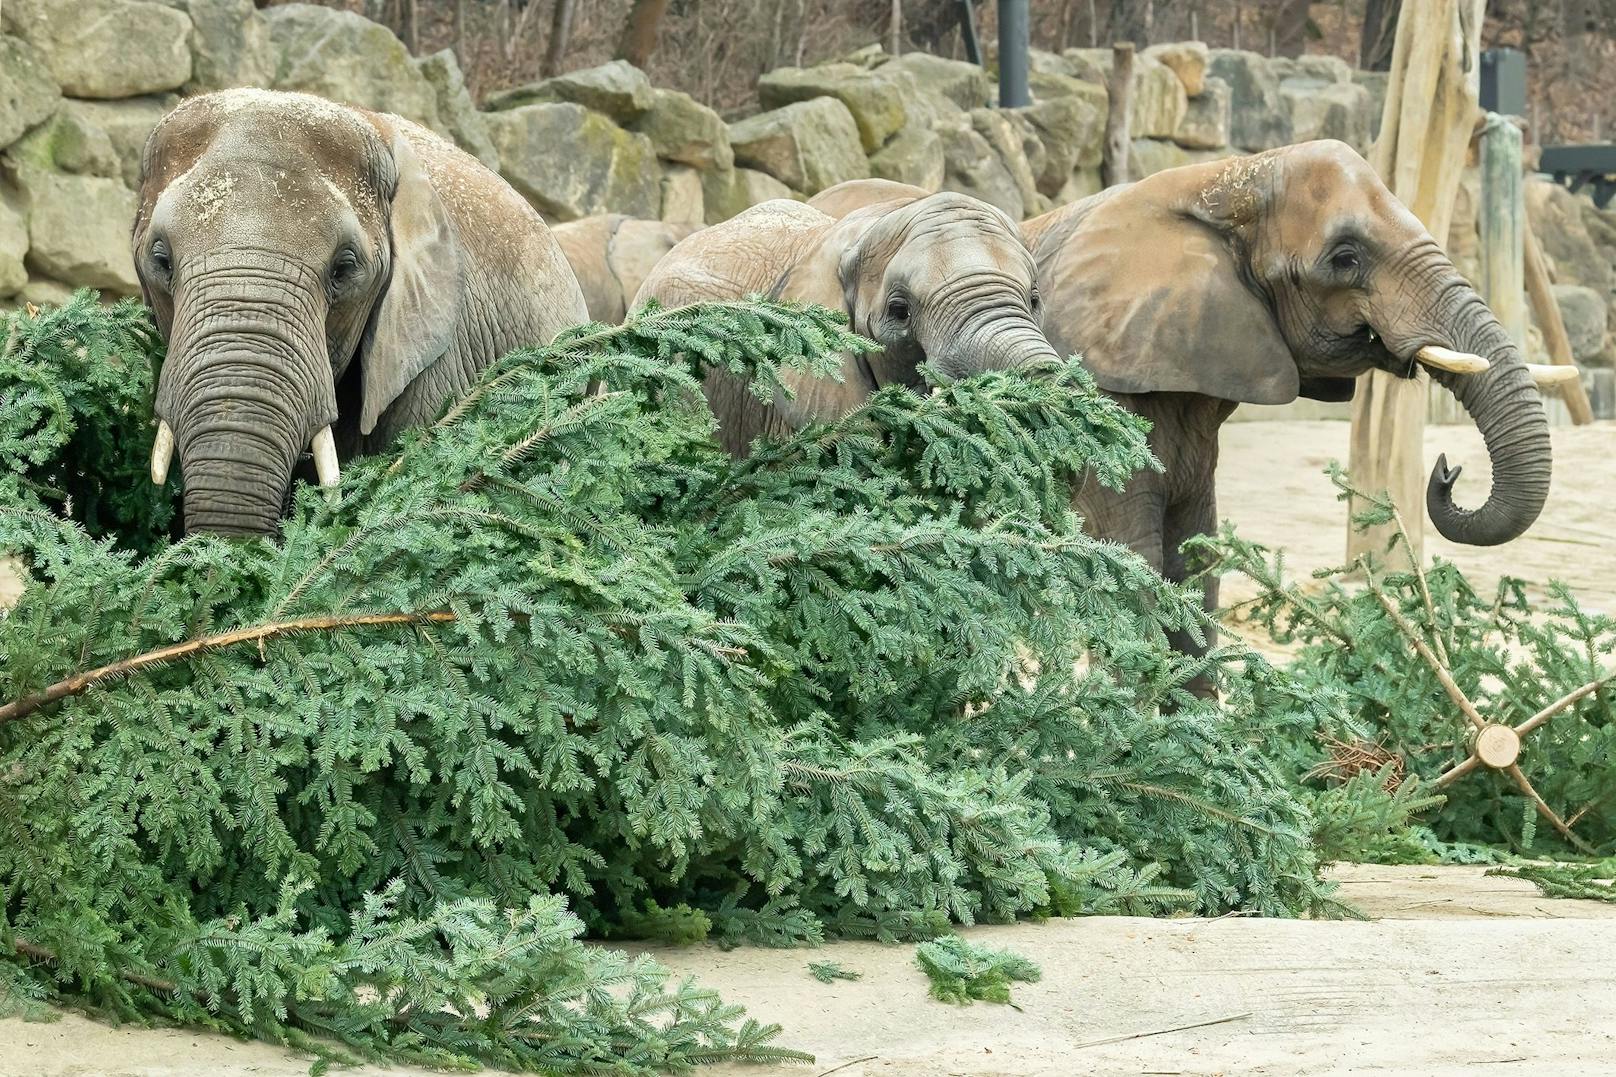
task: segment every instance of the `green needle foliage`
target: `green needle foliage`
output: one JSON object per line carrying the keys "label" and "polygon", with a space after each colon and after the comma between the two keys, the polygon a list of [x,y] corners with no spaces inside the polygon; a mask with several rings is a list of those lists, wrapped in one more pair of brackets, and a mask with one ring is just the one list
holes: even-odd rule
{"label": "green needle foliage", "polygon": [[165,496],[153,496],[147,477],[152,435],[150,401],[155,379],[152,357],[160,346],[146,310],[136,300],[125,300],[108,309],[98,309],[95,293],[82,289],[63,307],[19,311],[0,322],[0,504],[40,503],[79,522],[93,536],[115,536],[126,546],[145,553],[167,540],[175,518],[176,479],[171,478]]}
{"label": "green needle foliage", "polygon": [[[1165,583],[1126,550],[1082,536],[1068,507],[1070,485],[1085,467],[1111,482],[1148,461],[1143,424],[1096,392],[1075,361],[1034,380],[996,372],[947,386],[934,397],[888,387],[857,412],[732,460],[717,450],[699,376],[725,367],[772,393],[784,368],[832,371],[841,352],[868,347],[828,311],[746,303],[643,313],[625,327],[586,326],[500,362],[433,426],[345,469],[339,500],[303,488],[275,541],[193,536],[143,554],[96,535],[26,490],[0,506],[0,547],[25,561],[30,586],[0,626],[0,852],[5,940],[32,995],[134,1016],[194,1022],[344,1054],[467,1065],[634,1072],[714,1060],[783,1058],[766,1028],[651,965],[580,945],[580,933],[794,946],[828,937],[928,940],[959,924],[1029,915],[1243,908],[1282,916],[1331,907],[1308,842],[1313,820],[1264,752],[1283,730],[1318,726],[1319,704],[1259,659],[1229,648],[1197,661],[1172,654],[1164,631],[1203,626],[1194,593]],[[77,303],[64,316],[81,340],[115,336],[129,314]],[[133,407],[109,428],[119,441],[149,444],[150,413]],[[1224,690],[1221,706],[1191,697],[1182,686],[1208,671]]]}
{"label": "green needle foliage", "polygon": [[1546,895],[1552,897],[1576,898],[1616,903],[1616,857],[1585,863],[1557,863],[1523,862],[1508,866],[1490,869],[1488,875],[1519,878],[1532,882]]}
{"label": "green needle foliage", "polygon": [[[1336,829],[1320,842],[1329,854],[1424,859],[1418,850],[1475,861],[1477,846],[1501,845],[1520,856],[1609,855],[1616,851],[1616,684],[1616,618],[1586,611],[1562,584],[1550,582],[1548,605],[1529,606],[1525,582],[1504,577],[1493,594],[1480,594],[1453,564],[1438,559],[1427,569],[1385,572],[1369,583],[1358,566],[1317,573],[1311,582],[1289,578],[1281,554],[1237,537],[1227,525],[1221,534],[1194,543],[1213,571],[1238,571],[1258,584],[1258,595],[1240,612],[1278,641],[1302,645],[1289,670],[1306,689],[1344,701],[1345,718],[1273,746],[1292,773],[1310,772],[1335,780],[1386,766],[1392,770],[1357,784],[1359,796],[1338,792],[1314,811]],[[1569,836],[1552,826],[1511,775],[1482,767],[1439,786],[1436,780],[1470,755],[1472,725],[1437,676],[1442,668],[1485,721],[1514,726],[1561,703],[1548,720],[1523,738],[1518,767],[1571,832]],[[1367,508],[1354,518],[1361,523],[1397,522],[1388,564],[1408,546],[1390,502],[1353,491],[1338,467],[1330,473],[1342,495]],[[1396,816],[1418,810],[1423,832],[1396,838]],[[1417,789],[1376,797],[1374,789],[1417,778]],[[1441,802],[1421,801],[1440,790]]]}
{"label": "green needle foliage", "polygon": [[916,962],[929,979],[931,996],[943,1002],[966,1005],[978,1000],[1011,1004],[1010,987],[1012,982],[1037,982],[1041,977],[1041,970],[1037,964],[1013,952],[979,947],[956,935],[919,944],[916,949]]}
{"label": "green needle foliage", "polygon": [[830,984],[838,980],[856,981],[862,978],[862,973],[848,969],[837,962],[830,961],[809,962],[807,967],[811,975],[821,983]]}

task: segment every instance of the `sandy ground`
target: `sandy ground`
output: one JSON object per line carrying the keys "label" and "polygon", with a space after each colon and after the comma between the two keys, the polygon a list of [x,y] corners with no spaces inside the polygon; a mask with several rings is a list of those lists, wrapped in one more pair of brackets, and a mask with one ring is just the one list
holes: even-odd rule
{"label": "sandy ground", "polygon": [[[1357,867],[1337,872],[1344,896],[1379,919],[1371,922],[1304,922],[1237,918],[1161,920],[1101,917],[971,930],[971,939],[1033,956],[1043,967],[1043,981],[1014,987],[1015,1008],[984,1004],[959,1009],[929,999],[911,947],[837,943],[817,951],[657,949],[658,959],[747,1005],[754,1017],[786,1026],[780,1042],[816,1054],[813,1067],[721,1066],[714,1076],[838,1073],[844,1077],[1112,1074],[1261,1075],[1399,1074],[1445,1077],[1473,1074],[1616,1075],[1616,906],[1543,898],[1526,882],[1485,877],[1477,867]],[[0,1020],[0,1076],[24,1077],[288,1077],[307,1072],[307,1063],[269,1046],[185,1031],[114,1029],[69,1014],[49,1025]],[[808,976],[806,963],[824,958],[862,973],[862,980],[823,985]],[[364,1077],[425,1071],[364,1069]]]}
{"label": "sandy ground", "polygon": [[[1349,423],[1334,421],[1234,422],[1223,427],[1218,476],[1218,512],[1250,540],[1284,548],[1294,577],[1341,564],[1346,556],[1346,509],[1323,470],[1331,459],[1347,462]],[[1536,524],[1517,541],[1497,547],[1466,547],[1447,542],[1426,523],[1426,554],[1455,562],[1485,594],[1501,575],[1514,575],[1540,586],[1552,578],[1565,581],[1589,608],[1616,613],[1616,421],[1553,429],[1554,473],[1549,500]],[[1491,473],[1479,432],[1473,426],[1428,426],[1425,435],[1426,474],[1441,453],[1465,470],[1454,491],[1460,505],[1474,508],[1486,497]],[[1228,579],[1222,596],[1225,603],[1251,593],[1245,581]]]}
{"label": "sandy ground", "polygon": [[[1484,877],[1480,869],[1357,867],[1338,870],[1344,896],[1378,920],[1367,922],[1094,918],[973,930],[973,939],[1022,951],[1042,963],[1044,980],[1014,989],[1018,1009],[983,1004],[961,1009],[931,1001],[909,948],[843,943],[815,952],[697,948],[655,951],[660,959],[787,1029],[779,1042],[816,1054],[812,1068],[726,1067],[724,1074],[916,1075],[1173,1074],[1311,1075],[1616,1074],[1616,906],[1546,899],[1527,883]],[[1250,538],[1286,548],[1298,572],[1339,563],[1344,547],[1345,515],[1321,469],[1348,448],[1345,422],[1231,423],[1224,431],[1219,508]],[[1616,424],[1555,430],[1556,483],[1544,518],[1518,542],[1489,550],[1454,547],[1430,533],[1428,552],[1455,560],[1483,587],[1504,572],[1536,581],[1563,578],[1594,608],[1616,609]],[[292,1077],[309,1064],[272,1047],[186,1031],[113,1029],[70,1014],[49,1025],[0,1020],[0,1077]],[[1471,428],[1442,426],[1427,432],[1428,462],[1441,450],[1466,467],[1459,495],[1474,504],[1485,492],[1485,452]],[[859,982],[821,985],[806,974],[807,961],[829,958],[864,974]],[[1230,580],[1224,596],[1240,598],[1242,584]]]}

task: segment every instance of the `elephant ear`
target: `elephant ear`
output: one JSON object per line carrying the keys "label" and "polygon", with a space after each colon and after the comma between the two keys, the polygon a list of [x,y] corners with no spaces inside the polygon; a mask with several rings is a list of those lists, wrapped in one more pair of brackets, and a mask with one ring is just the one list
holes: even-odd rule
{"label": "elephant ear", "polygon": [[454,343],[463,304],[464,271],[463,258],[453,221],[403,130],[395,130],[390,147],[397,178],[389,209],[390,278],[373,314],[361,353],[362,402],[360,431],[369,435],[383,413],[424,372],[444,356]]}
{"label": "elephant ear", "polygon": [[1231,199],[1226,187],[1209,198],[1207,189],[1223,177],[1202,167],[1162,173],[1094,201],[1070,228],[1044,228],[1034,242],[1045,309],[1044,327],[1053,345],[1064,354],[1079,353],[1101,388],[1117,393],[1192,392],[1235,402],[1273,404],[1295,400],[1299,387],[1298,369],[1266,303],[1246,285],[1239,260],[1237,226],[1218,210],[1232,201],[1251,214],[1250,199]]}

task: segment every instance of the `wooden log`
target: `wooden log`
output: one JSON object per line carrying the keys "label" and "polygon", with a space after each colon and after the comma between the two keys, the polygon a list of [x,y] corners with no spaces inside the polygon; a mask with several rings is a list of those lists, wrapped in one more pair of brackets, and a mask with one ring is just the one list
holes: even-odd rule
{"label": "wooden log", "polygon": [[1130,121],[1134,57],[1134,46],[1131,42],[1115,43],[1112,48],[1112,68],[1108,84],[1108,107],[1102,165],[1102,183],[1107,187],[1129,182],[1131,178],[1130,163]]}
{"label": "wooden log", "polygon": [[[1421,4],[1405,6],[1399,18],[1380,132],[1369,158],[1393,193],[1420,219],[1437,243],[1446,244],[1461,172],[1478,110],[1481,26],[1485,0],[1422,0]],[[1368,493],[1387,492],[1401,513],[1415,558],[1423,552],[1424,486],[1423,436],[1427,391],[1424,380],[1406,380],[1378,371],[1360,377],[1353,410],[1348,472],[1354,486]],[[1348,524],[1347,557],[1378,563],[1383,557],[1393,530],[1390,525],[1360,532]]]}
{"label": "wooden log", "polygon": [[[1523,237],[1524,271],[1526,289],[1534,318],[1543,333],[1551,363],[1557,366],[1577,367],[1559,307],[1554,297],[1540,242],[1530,228],[1525,228]],[[1558,392],[1574,424],[1583,425],[1593,422],[1595,417],[1587,392],[1579,377],[1566,381],[1558,387]]]}

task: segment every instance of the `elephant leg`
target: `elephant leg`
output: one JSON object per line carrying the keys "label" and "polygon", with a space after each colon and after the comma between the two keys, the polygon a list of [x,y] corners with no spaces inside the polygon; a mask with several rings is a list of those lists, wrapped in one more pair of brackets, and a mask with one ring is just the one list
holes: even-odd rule
{"label": "elephant leg", "polygon": [[[1173,583],[1183,583],[1194,575],[1180,547],[1187,539],[1216,530],[1215,491],[1209,481],[1204,490],[1169,506],[1165,516],[1163,532],[1163,576]],[[1180,630],[1169,633],[1169,643],[1178,653],[1195,656],[1203,655],[1218,642],[1215,626],[1203,628],[1205,641],[1198,643],[1190,633]],[[1210,614],[1218,609],[1219,577],[1209,573],[1200,580],[1203,606]],[[1216,692],[1209,678],[1203,675],[1195,678],[1185,686],[1194,694],[1206,698],[1215,698]]]}

